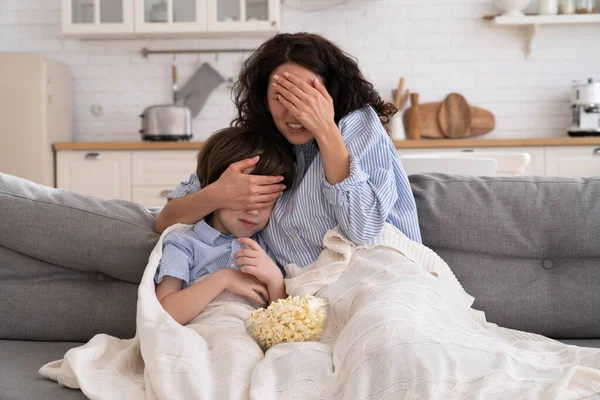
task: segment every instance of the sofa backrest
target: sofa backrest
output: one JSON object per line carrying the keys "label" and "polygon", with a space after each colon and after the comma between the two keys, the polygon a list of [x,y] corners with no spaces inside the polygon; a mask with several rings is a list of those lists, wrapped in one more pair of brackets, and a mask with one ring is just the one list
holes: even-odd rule
{"label": "sofa backrest", "polygon": [[43,186],[20,178],[0,173],[0,339],[44,340],[55,341],[86,341],[99,332],[123,338],[134,337],[137,289],[150,254],[159,237],[154,230],[155,216],[140,205],[124,201],[109,201]]}
{"label": "sofa backrest", "polygon": [[423,242],[441,256],[449,265],[467,292],[475,297],[474,308],[484,311],[488,320],[501,326],[538,333],[555,338],[600,338],[600,223],[600,177],[587,179],[538,177],[482,178],[439,174],[410,175],[410,180],[416,200]]}
{"label": "sofa backrest", "polygon": [[[467,291],[475,297],[474,308],[484,310],[489,321],[511,328],[534,332],[557,338],[600,338],[600,183],[600,179],[569,179],[534,177],[484,178],[431,174],[410,176],[417,204],[424,243],[438,253],[450,266]],[[155,216],[135,203],[102,200],[42,186],[0,173],[0,339],[87,341],[98,332],[125,338],[134,336],[137,288],[150,253],[159,237],[154,231]]]}

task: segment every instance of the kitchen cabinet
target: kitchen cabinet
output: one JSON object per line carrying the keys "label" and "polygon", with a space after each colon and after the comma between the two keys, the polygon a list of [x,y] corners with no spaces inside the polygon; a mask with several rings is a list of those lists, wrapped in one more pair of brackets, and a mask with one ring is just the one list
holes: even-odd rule
{"label": "kitchen cabinet", "polygon": [[550,176],[573,177],[585,177],[600,176],[600,146],[578,146],[576,147],[549,147],[545,148],[545,173]]}
{"label": "kitchen cabinet", "polygon": [[239,34],[274,34],[280,29],[280,9],[279,0],[62,0],[62,30],[64,35],[85,39],[120,38],[161,38],[188,36],[198,37],[219,35],[228,33]]}
{"label": "kitchen cabinet", "polygon": [[132,179],[131,200],[147,207],[162,207],[167,201],[168,194],[182,181],[186,181],[189,177],[196,169],[198,151],[192,150],[181,150],[167,151],[158,150],[154,151],[132,151]]}
{"label": "kitchen cabinet", "polygon": [[104,199],[114,199],[129,200],[142,204],[147,207],[162,207],[167,201],[167,195],[181,182],[187,180],[196,169],[198,150],[131,151],[125,150],[99,150],[79,151],[65,150],[57,152],[57,188],[73,191],[98,197]]}
{"label": "kitchen cabinet", "polygon": [[234,32],[241,31],[248,32],[256,31],[271,32],[276,33],[279,28],[279,0],[208,0],[208,30],[212,32]]}
{"label": "kitchen cabinet", "polygon": [[131,152],[123,151],[59,151],[56,158],[56,176],[57,188],[68,190],[109,200],[110,199],[131,200]]}
{"label": "kitchen cabinet", "polygon": [[206,0],[135,0],[134,7],[135,19],[135,33],[189,33],[206,32],[207,28],[206,7]]}
{"label": "kitchen cabinet", "polygon": [[72,36],[101,35],[113,35],[132,34],[134,31],[133,14],[133,3],[129,0],[62,0],[62,30],[63,34]]}

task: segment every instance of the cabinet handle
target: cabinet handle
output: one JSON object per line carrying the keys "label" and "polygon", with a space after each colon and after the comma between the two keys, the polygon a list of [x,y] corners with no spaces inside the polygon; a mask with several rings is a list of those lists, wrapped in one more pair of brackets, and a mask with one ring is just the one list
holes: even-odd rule
{"label": "cabinet handle", "polygon": [[275,21],[271,21],[271,26],[274,27],[276,26],[277,22]]}
{"label": "cabinet handle", "polygon": [[85,155],[85,159],[90,160],[100,160],[102,156],[101,157],[101,153],[94,152],[90,152]]}
{"label": "cabinet handle", "polygon": [[168,196],[171,192],[171,190],[164,190],[160,192],[159,196],[165,198],[169,197]]}
{"label": "cabinet handle", "polygon": [[473,149],[465,149],[461,150],[461,152],[475,152],[475,150]]}
{"label": "cabinet handle", "polygon": [[600,147],[599,147],[595,149],[593,151],[594,156],[595,155],[600,155]]}

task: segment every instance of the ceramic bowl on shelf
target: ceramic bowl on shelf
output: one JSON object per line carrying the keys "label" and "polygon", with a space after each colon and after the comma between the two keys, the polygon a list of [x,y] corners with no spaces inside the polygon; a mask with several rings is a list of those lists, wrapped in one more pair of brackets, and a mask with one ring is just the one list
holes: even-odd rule
{"label": "ceramic bowl on shelf", "polygon": [[494,4],[504,11],[503,15],[508,16],[524,16],[523,10],[531,3],[531,0],[494,0]]}

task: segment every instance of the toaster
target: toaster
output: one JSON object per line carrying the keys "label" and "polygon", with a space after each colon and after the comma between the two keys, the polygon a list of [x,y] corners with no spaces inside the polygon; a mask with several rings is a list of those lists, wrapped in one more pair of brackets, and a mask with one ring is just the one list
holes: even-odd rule
{"label": "toaster", "polygon": [[189,107],[170,104],[163,104],[147,107],[140,116],[141,120],[141,130],[138,132],[142,135],[142,139],[148,141],[167,141],[188,140],[192,138],[191,117]]}

